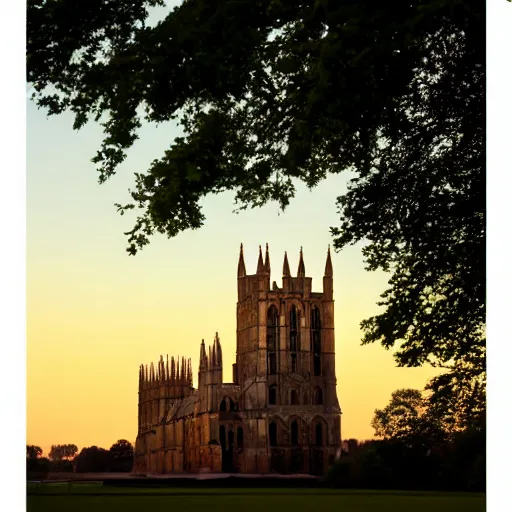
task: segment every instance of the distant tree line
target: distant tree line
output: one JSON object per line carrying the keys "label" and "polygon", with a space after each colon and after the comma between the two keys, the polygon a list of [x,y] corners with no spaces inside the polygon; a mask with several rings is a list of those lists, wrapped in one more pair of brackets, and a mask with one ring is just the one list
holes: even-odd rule
{"label": "distant tree line", "polygon": [[327,476],[327,482],[334,487],[348,488],[475,491],[485,491],[486,459],[485,396],[483,390],[475,389],[472,398],[472,407],[462,407],[447,414],[423,396],[419,390],[403,389],[393,392],[389,405],[381,410],[376,410],[372,423],[375,433],[380,439],[360,442],[354,439],[345,442],[341,457],[334,465]]}
{"label": "distant tree line", "polygon": [[79,452],[77,446],[73,444],[57,445],[52,445],[47,457],[43,457],[43,450],[38,445],[26,445],[26,460],[27,478],[41,478],[51,472],[72,472],[87,473],[92,472],[96,473],[105,472],[130,472],[133,464],[133,446],[128,440],[120,439],[107,450],[96,446],[86,447]]}

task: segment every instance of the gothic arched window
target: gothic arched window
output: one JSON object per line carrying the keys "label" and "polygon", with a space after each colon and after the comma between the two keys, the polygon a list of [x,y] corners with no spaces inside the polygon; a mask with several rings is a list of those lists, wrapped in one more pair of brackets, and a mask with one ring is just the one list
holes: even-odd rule
{"label": "gothic arched window", "polygon": [[269,405],[276,405],[277,403],[277,387],[274,385],[269,387],[269,397],[268,401]]}
{"label": "gothic arched window", "polygon": [[277,446],[277,425],[274,421],[269,424],[269,442],[270,446]]}
{"label": "gothic arched window", "polygon": [[318,422],[315,427],[315,443],[318,447],[323,445],[323,427],[321,422]]}
{"label": "gothic arched window", "polygon": [[279,344],[279,317],[277,309],[273,304],[268,310],[267,315],[267,342],[268,364],[268,373],[272,375],[277,373],[277,352]]}
{"label": "gothic arched window", "polygon": [[291,445],[295,446],[299,444],[299,433],[298,424],[296,420],[294,420],[291,424]]}
{"label": "gothic arched window", "polygon": [[242,427],[238,427],[237,432],[237,445],[238,449],[242,450],[244,441],[243,438],[243,431]]}
{"label": "gothic arched window", "polygon": [[298,394],[296,390],[291,390],[290,397],[290,404],[293,405],[298,405]]}
{"label": "gothic arched window", "polygon": [[222,399],[219,410],[222,412],[227,412],[227,401],[224,399],[223,401]]}
{"label": "gothic arched window", "polygon": [[311,336],[313,351],[313,371],[315,376],[321,375],[321,326],[320,311],[317,307],[313,307],[311,314]]}
{"label": "gothic arched window", "polygon": [[295,305],[293,305],[290,311],[290,352],[298,352],[298,344],[299,322],[299,315],[297,309]]}
{"label": "gothic arched window", "polygon": [[316,388],[314,394],[314,405],[323,405],[323,392],[321,388]]}

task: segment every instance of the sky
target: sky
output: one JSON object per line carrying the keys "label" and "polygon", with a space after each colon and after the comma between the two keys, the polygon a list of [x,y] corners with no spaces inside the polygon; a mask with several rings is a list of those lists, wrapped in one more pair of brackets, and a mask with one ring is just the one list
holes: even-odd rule
{"label": "sky", "polygon": [[[71,114],[48,118],[29,101],[27,105],[27,442],[48,450],[52,444],[73,443],[81,447],[93,445],[108,447],[122,437],[134,442],[137,428],[138,365],[158,360],[160,354],[191,357],[196,373],[201,339],[211,342],[217,330],[224,350],[224,381],[231,381],[231,365],[235,360],[236,336],[236,275],[240,242],[244,244],[247,272],[255,273],[259,245],[269,244],[273,279],[280,284],[284,251],[288,251],[292,273],[297,270],[299,249],[303,247],[307,275],[313,278],[313,291],[321,291],[327,247],[332,241],[328,227],[340,224],[334,200],[346,190],[347,175],[332,176],[310,192],[303,185],[283,215],[276,204],[234,215],[233,193],[209,197],[202,203],[207,222],[201,229],[182,233],[172,240],[158,234],[135,258],[126,252],[127,238],[123,233],[132,227],[133,217],[118,215],[113,203],[126,201],[136,172],[144,172],[152,160],[161,156],[179,131],[175,125],[142,127],[141,137],[111,181],[99,186],[96,171],[90,160],[101,142],[101,127],[92,124],[78,132],[73,131]],[[361,346],[360,321],[379,312],[378,297],[386,289],[388,276],[381,272],[366,272],[359,245],[332,254],[334,273],[337,390],[342,412],[342,437],[370,438],[373,434],[370,423],[374,410],[385,406],[393,390],[406,387],[422,388],[435,371],[431,368],[396,368],[392,353],[379,346]]]}
{"label": "sky", "polygon": [[[273,280],[280,284],[284,250],[288,251],[292,274],[297,270],[299,248],[303,246],[306,274],[313,278],[313,291],[321,291],[327,246],[332,241],[328,227],[339,225],[335,201],[346,189],[349,173],[330,177],[311,191],[299,185],[296,196],[284,213],[280,213],[276,203],[234,215],[233,193],[224,193],[202,201],[206,224],[199,230],[184,232],[172,240],[158,234],[135,258],[126,252],[127,238],[123,233],[132,228],[134,216],[120,216],[113,203],[129,201],[128,189],[134,185],[134,173],[145,171],[153,159],[160,158],[180,131],[173,123],[157,126],[143,125],[139,138],[115,176],[101,186],[92,159],[102,140],[101,126],[90,124],[78,132],[72,130],[73,117],[69,114],[49,118],[28,100],[26,152],[27,278],[27,443],[40,445],[46,454],[52,444],[74,443],[80,448],[95,445],[107,448],[122,437],[134,443],[137,432],[138,364],[156,362],[160,355],[192,357],[195,386],[201,338],[211,343],[217,330],[223,347],[224,381],[231,382],[236,343],[236,275],[240,242],[244,244],[247,273],[255,273],[259,245],[269,244]],[[435,372],[433,368],[397,368],[392,353],[378,345],[361,346],[360,321],[379,312],[379,295],[386,289],[388,276],[383,273],[365,271],[360,244],[332,254],[334,273],[337,393],[342,411],[342,438],[368,439],[374,435],[370,423],[375,409],[385,407],[393,390],[409,387],[422,389]]]}

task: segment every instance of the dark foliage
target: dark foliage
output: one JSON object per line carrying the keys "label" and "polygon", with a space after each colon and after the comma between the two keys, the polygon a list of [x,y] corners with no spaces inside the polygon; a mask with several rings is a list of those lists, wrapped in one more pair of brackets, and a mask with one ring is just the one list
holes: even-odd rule
{"label": "dark foliage", "polygon": [[486,456],[485,451],[485,429],[464,433],[459,433],[451,440],[447,442],[442,451],[424,451],[424,445],[418,446],[394,440],[369,441],[361,444],[359,449],[337,461],[326,477],[326,482],[329,486],[344,488],[413,490],[475,491],[485,491]]}
{"label": "dark foliage", "polygon": [[53,473],[69,473],[73,472],[73,464],[74,464],[73,460],[61,459],[63,460],[50,460],[49,471]]}
{"label": "dark foliage", "polygon": [[78,473],[99,473],[111,471],[112,461],[112,457],[109,451],[95,446],[83,448],[75,458],[74,462],[75,464],[75,471]]}
{"label": "dark foliage", "polygon": [[42,456],[43,451],[39,446],[33,445],[26,445],[26,458],[29,459],[36,459]]}
{"label": "dark foliage", "polygon": [[356,444],[352,442],[348,450],[334,466],[327,477],[327,483],[339,487],[394,489],[485,491],[486,443],[485,415],[473,414],[473,421],[460,423],[445,420],[445,416],[437,414],[438,408],[434,405],[417,390],[404,389],[393,392],[389,405],[381,410],[376,410],[372,424],[377,435],[384,439]]}
{"label": "dark foliage", "polygon": [[48,458],[44,457],[40,457],[36,458],[27,458],[26,469],[26,474],[28,480],[44,479],[51,470],[51,462]]}
{"label": "dark foliage", "polygon": [[95,158],[101,183],[113,175],[137,137],[142,118],[155,124],[177,118],[185,131],[147,171],[138,171],[130,205],[119,206],[121,213],[134,208],[140,212],[129,238],[128,252],[136,254],[156,231],[174,237],[181,231],[200,227],[204,220],[199,201],[208,194],[233,190],[240,208],[260,206],[274,199],[284,208],[294,196],[297,179],[312,187],[331,173],[351,170],[356,173],[347,193],[338,199],[341,225],[332,229],[336,249],[362,240],[368,268],[391,272],[390,287],[382,296],[383,312],[363,322],[364,343],[380,342],[386,348],[399,346],[395,356],[399,365],[418,366],[427,362],[447,369],[447,375],[432,383],[433,394],[457,402],[471,388],[485,389],[485,4],[484,0],[399,0],[385,5],[374,0],[306,0],[295,2],[268,0],[186,0],[154,27],[146,27],[147,9],[160,0],[101,1],[29,0],[27,15],[27,72],[38,104],[53,115],[68,109],[74,113],[76,130],[92,119],[101,122],[106,136]]}
{"label": "dark foliage", "polygon": [[112,445],[109,451],[111,456],[111,470],[115,472],[131,472],[133,465],[133,455],[134,453],[132,444],[128,441],[123,439],[118,441]]}
{"label": "dark foliage", "polygon": [[64,445],[52,445],[50,453],[50,459],[41,458],[42,451],[39,447],[27,445],[27,478],[42,478],[49,472],[55,473],[68,472],[130,472],[133,466],[133,446],[129,441],[122,439],[112,445],[109,450],[95,446],[83,448],[77,456],[77,446],[72,444]]}
{"label": "dark foliage", "polygon": [[61,461],[67,461],[71,460],[75,456],[78,451],[78,447],[73,444],[60,444],[58,445],[52,445],[50,450],[49,457],[52,461],[56,462]]}

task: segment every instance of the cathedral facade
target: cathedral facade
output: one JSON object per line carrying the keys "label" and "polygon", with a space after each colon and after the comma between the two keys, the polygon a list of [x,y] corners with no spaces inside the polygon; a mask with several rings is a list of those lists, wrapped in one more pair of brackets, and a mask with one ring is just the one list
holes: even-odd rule
{"label": "cathedral facade", "polygon": [[264,261],[260,246],[256,275],[247,275],[241,246],[238,267],[237,341],[232,383],[224,383],[222,351],[218,333],[208,351],[203,340],[200,346],[198,381],[197,390],[192,386],[192,367],[190,359],[178,361],[161,358],[157,365],[141,366],[139,372],[138,433],[136,440],[133,472],[139,474],[198,472],[283,473],[299,473],[324,474],[333,462],[341,446],[341,413],[336,392],[333,275],[330,252],[327,253],[322,292],[312,292],[312,277],[306,277],[302,248],[296,277],[292,278],[286,253],[284,257],[282,286],[270,285],[270,259],[267,245]]}

